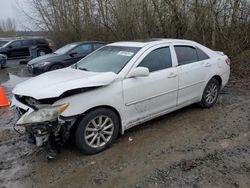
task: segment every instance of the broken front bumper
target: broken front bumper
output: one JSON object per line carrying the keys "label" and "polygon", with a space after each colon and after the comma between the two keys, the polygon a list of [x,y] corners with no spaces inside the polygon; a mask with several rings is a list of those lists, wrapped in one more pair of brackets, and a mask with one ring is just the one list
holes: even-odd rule
{"label": "broken front bumper", "polygon": [[75,117],[67,118],[63,118],[59,115],[66,110],[69,104],[65,104],[53,106],[54,105],[36,104],[31,107],[26,105],[22,103],[14,97],[13,98],[12,103],[12,107],[16,107],[15,108],[18,114],[19,118],[15,125],[16,126],[20,126],[24,127],[29,136],[29,142],[39,146],[50,144],[50,142],[58,142],[62,143],[66,141],[68,137],[69,133],[68,134],[69,130],[74,123],[76,119]]}

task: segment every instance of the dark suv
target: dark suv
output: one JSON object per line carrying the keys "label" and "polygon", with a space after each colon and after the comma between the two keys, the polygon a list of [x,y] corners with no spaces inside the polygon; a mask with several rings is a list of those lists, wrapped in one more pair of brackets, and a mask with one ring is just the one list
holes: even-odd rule
{"label": "dark suv", "polygon": [[0,38],[0,44],[4,44],[1,46],[0,47],[0,54],[4,54],[5,55],[9,58],[14,58],[30,56],[29,49],[32,47],[36,47],[37,49],[37,56],[46,55],[44,54],[51,53],[52,51],[52,49],[51,49],[47,40],[43,38],[28,38],[26,39],[12,39],[6,40],[8,39],[1,40]]}

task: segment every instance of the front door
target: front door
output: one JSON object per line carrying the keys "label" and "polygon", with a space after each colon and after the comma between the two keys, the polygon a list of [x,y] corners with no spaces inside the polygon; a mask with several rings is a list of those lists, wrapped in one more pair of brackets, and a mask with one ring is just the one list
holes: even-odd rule
{"label": "front door", "polygon": [[147,55],[141,58],[138,63],[137,67],[144,67],[148,68],[150,72],[149,76],[145,77],[128,78],[123,80],[123,88],[124,100],[127,116],[127,120],[128,124],[132,124],[141,120],[149,118],[154,115],[162,113],[167,109],[176,106],[177,100],[178,81],[177,68],[172,66],[172,61],[171,54],[169,46],[164,46],[159,48],[148,50]]}
{"label": "front door", "polygon": [[23,49],[21,41],[15,41],[11,43],[7,46],[8,49],[9,57],[18,57],[22,56],[23,52]]}

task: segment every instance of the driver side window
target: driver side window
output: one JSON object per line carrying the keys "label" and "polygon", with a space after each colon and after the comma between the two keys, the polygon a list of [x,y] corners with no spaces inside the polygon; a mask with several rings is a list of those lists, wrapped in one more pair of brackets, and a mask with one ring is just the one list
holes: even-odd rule
{"label": "driver side window", "polygon": [[14,47],[15,48],[21,47],[21,41],[15,41],[11,43],[10,46]]}
{"label": "driver side window", "polygon": [[71,53],[83,54],[90,53],[92,50],[92,44],[85,44],[81,45],[72,50]]}
{"label": "driver side window", "polygon": [[164,47],[155,50],[149,53],[142,61],[138,66],[139,67],[145,67],[149,69],[149,73],[150,72],[156,71],[164,69],[171,67],[172,67],[172,63],[171,54],[169,47]]}

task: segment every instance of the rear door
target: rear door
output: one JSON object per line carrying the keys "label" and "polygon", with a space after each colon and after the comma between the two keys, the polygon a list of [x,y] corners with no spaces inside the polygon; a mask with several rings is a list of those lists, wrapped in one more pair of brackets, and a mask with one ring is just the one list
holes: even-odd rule
{"label": "rear door", "polygon": [[33,46],[35,45],[33,40],[29,39],[31,40],[23,40],[21,41],[22,49],[22,56],[29,56],[30,54],[29,49]]}
{"label": "rear door", "polygon": [[183,105],[181,104],[189,103],[198,102],[200,99],[202,95],[206,78],[209,71],[210,66],[209,57],[202,51],[196,47],[191,45],[181,45],[175,44],[174,47],[178,62],[179,85],[178,96],[178,105]]}
{"label": "rear door", "polygon": [[123,80],[123,91],[125,107],[129,124],[135,122],[139,121],[141,119],[149,118],[153,115],[159,114],[172,107],[175,107],[177,102],[178,78],[177,71],[177,67],[173,66],[173,63],[171,54],[171,50],[170,46],[159,45],[159,46],[149,49],[137,62],[137,67],[144,67],[148,68],[150,72],[149,76],[145,77],[127,78]]}

